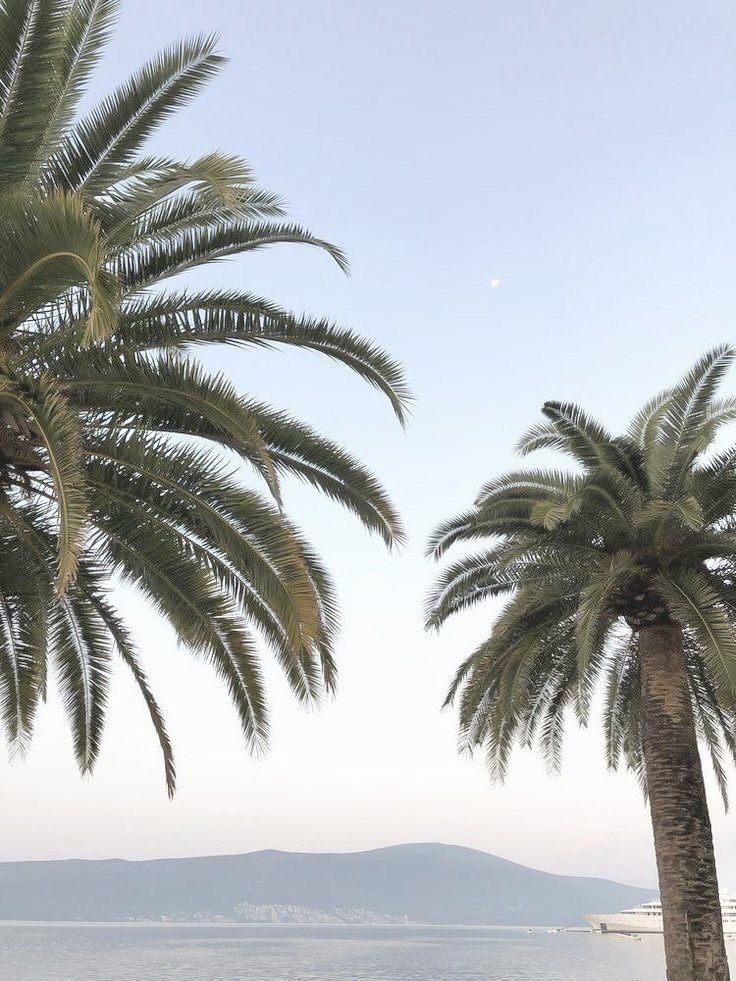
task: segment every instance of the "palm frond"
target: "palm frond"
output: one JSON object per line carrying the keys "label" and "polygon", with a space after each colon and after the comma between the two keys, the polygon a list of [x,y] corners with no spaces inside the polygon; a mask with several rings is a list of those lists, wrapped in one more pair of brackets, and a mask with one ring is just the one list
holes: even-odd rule
{"label": "palm frond", "polygon": [[703,461],[702,457],[720,428],[736,418],[736,400],[715,398],[718,386],[736,354],[727,345],[706,354],[677,386],[667,389],[644,406],[623,436],[614,436],[573,403],[545,402],[545,420],[526,432],[518,448],[524,453],[547,448],[569,456],[577,468],[571,472],[553,469],[520,470],[486,481],[473,507],[440,524],[430,538],[429,553],[439,560],[450,548],[470,542],[481,547],[448,565],[440,574],[427,602],[426,627],[437,628],[450,616],[488,599],[500,599],[490,634],[457,671],[445,704],[459,702],[460,747],[467,751],[482,745],[492,777],[503,779],[513,746],[539,747],[551,771],[560,767],[565,721],[573,711],[579,724],[586,725],[593,701],[603,685],[603,722],[608,766],[626,765],[647,793],[639,637],[652,627],[684,640],[695,727],[711,758],[716,778],[725,797],[728,760],[736,760],[736,457],[733,447]]}
{"label": "palm frond", "polygon": [[61,143],[49,161],[48,176],[53,185],[92,194],[104,190],[122,167],[131,163],[148,138],[161,123],[192,99],[220,69],[224,59],[215,51],[217,39],[210,35],[195,37],[170,47],[153,58],[81,121]]}
{"label": "palm frond", "polygon": [[59,387],[48,382],[37,385],[35,393],[29,394],[28,389],[0,375],[0,402],[18,407],[22,413],[31,419],[46,456],[48,471],[54,485],[58,510],[58,562],[57,589],[63,593],[75,573],[80,553],[87,514],[87,506],[81,456],[82,449],[79,422]]}
{"label": "palm frond", "polygon": [[[185,648],[206,660],[228,689],[250,751],[265,749],[270,727],[259,651],[261,640],[278,663],[299,703],[313,706],[335,690],[338,613],[333,583],[318,554],[284,510],[280,486],[293,475],[349,509],[390,546],[402,540],[399,518],[379,480],[347,450],[292,417],[245,394],[199,361],[202,344],[220,343],[241,349],[287,345],[317,352],[351,370],[385,396],[403,424],[410,399],[402,367],[379,346],[327,318],[293,313],[253,292],[164,288],[169,280],[211,263],[283,243],[316,246],[347,271],[345,252],[290,218],[280,196],[258,185],[248,163],[235,154],[211,150],[191,160],[143,149],[158,127],[192,99],[224,63],[212,35],[187,39],[156,55],[81,119],[77,116],[92,71],[110,36],[120,0],[2,0],[0,12],[0,533],[5,561],[0,568],[0,725],[14,752],[26,749],[38,708],[55,680],[72,732],[75,756],[83,773],[90,773],[99,756],[113,656],[125,663],[145,703],[162,752],[167,791],[173,795],[176,777],[170,740],[127,621],[116,610],[109,591],[121,579],[132,584],[170,624]],[[250,489],[253,472],[265,482],[264,493]]]}
{"label": "palm frond", "polygon": [[88,570],[84,570],[85,574],[80,583],[80,589],[107,629],[113,641],[118,654],[131,673],[137,687],[143,698],[149,713],[154,730],[157,736],[163,757],[165,778],[169,798],[173,798],[176,788],[176,770],[172,746],[160,708],[151,690],[145,672],[140,664],[134,642],[124,622],[104,597],[94,587],[94,583],[90,583]]}

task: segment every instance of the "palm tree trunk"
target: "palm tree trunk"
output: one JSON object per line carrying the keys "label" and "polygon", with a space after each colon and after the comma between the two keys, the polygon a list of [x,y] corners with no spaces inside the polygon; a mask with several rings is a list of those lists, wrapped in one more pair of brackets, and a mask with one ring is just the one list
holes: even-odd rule
{"label": "palm tree trunk", "polygon": [[655,625],[642,629],[639,635],[641,675],[643,750],[663,913],[664,939],[668,981],[729,981],[729,970],[725,948],[711,828],[687,677],[681,630],[677,625]]}

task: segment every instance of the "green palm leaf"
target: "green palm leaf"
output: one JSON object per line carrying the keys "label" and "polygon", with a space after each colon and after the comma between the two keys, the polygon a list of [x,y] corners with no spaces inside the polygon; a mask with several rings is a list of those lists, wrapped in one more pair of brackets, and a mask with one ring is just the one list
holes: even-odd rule
{"label": "green palm leaf", "polygon": [[601,693],[607,762],[613,768],[623,761],[647,791],[644,743],[641,640],[650,628],[666,631],[682,643],[696,729],[711,756],[717,780],[725,795],[726,759],[736,748],[736,453],[732,447],[703,459],[720,429],[735,418],[734,399],[717,399],[718,387],[735,356],[732,347],[723,346],[705,354],[679,383],[644,405],[623,436],[614,436],[573,403],[545,402],[542,421],[529,429],[518,446],[523,455],[539,449],[557,450],[573,460],[576,470],[532,469],[496,476],[484,484],[473,507],[441,523],[430,537],[429,553],[438,560],[459,543],[480,542],[482,548],[449,564],[439,576],[427,602],[426,626],[436,628],[452,615],[488,599],[501,599],[488,637],[457,671],[446,704],[458,701],[461,747],[482,749],[493,776],[503,777],[513,745],[538,745],[552,770],[560,764],[565,720],[573,708],[584,725],[596,696]]}
{"label": "green palm leaf", "polygon": [[202,344],[247,349],[283,345],[315,351],[352,370],[386,397],[400,421],[405,421],[409,396],[401,366],[377,345],[326,318],[294,313],[255,293],[213,288],[203,293],[171,280],[210,263],[285,243],[319,247],[347,271],[344,252],[291,219],[280,196],[259,186],[248,164],[236,154],[213,151],[188,160],[143,150],[149,137],[201,89],[224,62],[211,36],[187,39],[155,56],[80,120],[77,115],[89,78],[111,33],[119,0],[6,0],[0,6],[0,532],[5,560],[0,567],[0,723],[13,751],[25,751],[43,698],[55,686],[68,718],[78,765],[88,773],[99,757],[113,658],[126,664],[145,704],[162,753],[167,791],[173,795],[176,779],[171,742],[130,623],[116,611],[110,592],[122,578],[167,620],[184,647],[206,661],[228,689],[249,751],[262,752],[270,735],[260,642],[279,664],[298,702],[313,706],[336,689],[338,613],[333,584],[316,551],[284,509],[280,486],[290,476],[306,482],[348,509],[390,546],[403,537],[398,515],[377,478],[342,445],[204,369]]}
{"label": "green palm leaf", "polygon": [[87,512],[85,485],[81,456],[81,437],[78,419],[58,387],[48,383],[38,386],[34,395],[28,394],[19,384],[0,376],[0,402],[11,406],[30,419],[45,452],[47,468],[55,489],[58,509],[58,563],[57,586],[62,593],[75,573],[80,553]]}

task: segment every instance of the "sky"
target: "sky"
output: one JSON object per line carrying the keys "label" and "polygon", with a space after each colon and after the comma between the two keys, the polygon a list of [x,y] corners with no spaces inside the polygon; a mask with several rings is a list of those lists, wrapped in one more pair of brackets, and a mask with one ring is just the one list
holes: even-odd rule
{"label": "sky", "polygon": [[[230,63],[197,101],[169,122],[151,145],[188,157],[216,147],[246,156],[264,185],[285,195],[293,216],[349,251],[353,273],[347,278],[321,253],[289,246],[208,269],[199,282],[248,288],[294,308],[331,316],[379,341],[405,363],[415,399],[410,426],[403,432],[384,400],[356,377],[308,352],[229,352],[208,357],[242,389],[290,410],[351,448],[381,476],[404,517],[409,544],[391,555],[352,518],[304,488],[287,486],[287,507],[326,558],[338,584],[342,613],[339,696],[317,713],[300,710],[269,663],[273,737],[270,753],[258,762],[246,757],[226,694],[205,666],[178,647],[172,632],[132,593],[120,593],[169,723],[178,758],[179,792],[168,802],[154,736],[128,677],[117,673],[102,755],[93,779],[78,778],[61,710],[53,699],[42,715],[28,760],[1,766],[0,859],[146,857],[241,852],[257,849],[354,850],[407,841],[441,841],[471,846],[550,871],[611,877],[646,886],[656,881],[649,818],[633,776],[606,772],[600,729],[569,730],[562,775],[550,777],[534,753],[516,753],[505,786],[492,785],[481,760],[457,756],[454,715],[439,711],[453,669],[489,627],[494,610],[480,609],[430,636],[421,629],[422,603],[435,571],[422,552],[433,525],[468,505],[483,481],[514,466],[514,443],[548,397],[579,401],[614,429],[623,427],[640,403],[680,375],[707,347],[733,338],[736,307],[736,11],[729,2],[558,2],[327,0],[125,1],[118,34],[91,86],[98,97],[159,47],[190,32],[217,31]],[[736,815],[726,815],[709,781],[721,883],[736,889]]]}

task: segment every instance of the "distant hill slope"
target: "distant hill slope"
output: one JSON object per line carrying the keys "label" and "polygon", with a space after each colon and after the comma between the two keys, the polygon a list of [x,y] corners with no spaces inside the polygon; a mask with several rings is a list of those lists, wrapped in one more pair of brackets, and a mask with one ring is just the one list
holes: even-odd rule
{"label": "distant hill slope", "polygon": [[474,849],[438,844],[407,844],[364,852],[344,854],[289,853],[269,850],[240,855],[130,862],[121,860],[0,863],[0,919],[101,920],[166,915],[181,916],[202,912],[231,914],[236,904],[292,904],[313,909],[361,908],[429,923],[566,925],[580,923],[581,913],[615,910],[652,898],[653,892],[596,878],[562,876],[541,872]]}

